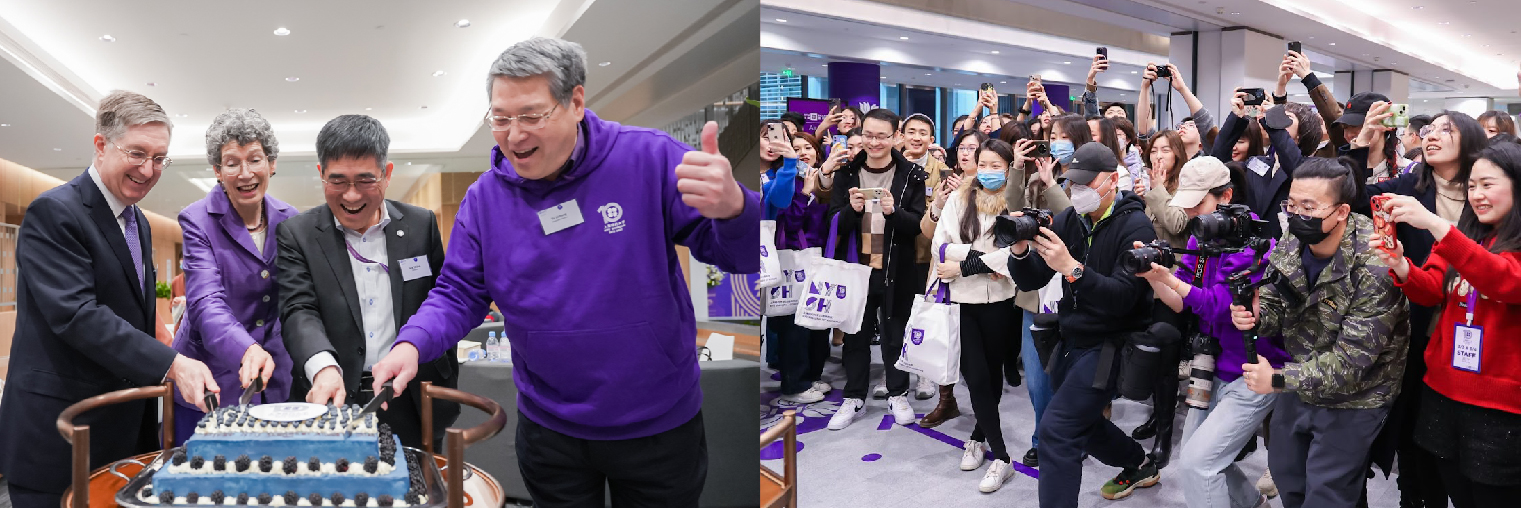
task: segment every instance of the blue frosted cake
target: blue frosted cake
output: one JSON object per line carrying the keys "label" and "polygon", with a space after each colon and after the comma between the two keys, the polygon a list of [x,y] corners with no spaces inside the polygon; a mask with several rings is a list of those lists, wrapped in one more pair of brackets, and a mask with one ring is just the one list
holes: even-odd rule
{"label": "blue frosted cake", "polygon": [[168,463],[153,475],[151,485],[137,494],[144,503],[168,505],[180,504],[201,505],[396,507],[426,503],[426,497],[420,467],[399,450],[399,440],[371,414],[364,416],[350,434],[345,431],[349,423],[362,412],[359,406],[335,407],[301,403],[288,403],[246,407],[226,407],[207,414],[183,448],[176,449]]}

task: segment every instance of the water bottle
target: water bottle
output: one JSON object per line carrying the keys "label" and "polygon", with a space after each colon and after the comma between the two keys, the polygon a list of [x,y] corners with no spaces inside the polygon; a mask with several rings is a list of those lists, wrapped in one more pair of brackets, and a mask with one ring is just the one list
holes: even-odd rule
{"label": "water bottle", "polygon": [[499,343],[496,332],[488,332],[488,338],[485,344],[487,361],[490,362],[495,362],[499,361]]}
{"label": "water bottle", "polygon": [[512,360],[510,343],[505,335],[505,330],[501,335],[499,343],[500,353],[500,362],[511,364]]}

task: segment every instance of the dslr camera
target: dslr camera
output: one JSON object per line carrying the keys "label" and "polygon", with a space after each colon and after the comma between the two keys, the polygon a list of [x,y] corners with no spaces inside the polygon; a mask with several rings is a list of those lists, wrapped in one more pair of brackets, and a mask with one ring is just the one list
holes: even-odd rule
{"label": "dslr camera", "polygon": [[1053,225],[1053,214],[1047,210],[1026,207],[1020,210],[1022,216],[1017,217],[1000,215],[996,217],[993,229],[995,247],[1002,248],[1021,241],[1031,240],[1038,236],[1040,227],[1049,228]]}
{"label": "dslr camera", "polygon": [[1211,246],[1222,246],[1234,248],[1245,247],[1261,241],[1266,235],[1267,222],[1253,218],[1249,206],[1242,204],[1220,204],[1214,213],[1197,216],[1190,220],[1187,228],[1198,240],[1201,250],[1209,251]]}
{"label": "dslr camera", "polygon": [[1121,254],[1118,260],[1121,269],[1133,274],[1138,274],[1150,270],[1153,263],[1165,266],[1171,266],[1176,264],[1176,250],[1166,240],[1154,240],[1144,246],[1127,251]]}

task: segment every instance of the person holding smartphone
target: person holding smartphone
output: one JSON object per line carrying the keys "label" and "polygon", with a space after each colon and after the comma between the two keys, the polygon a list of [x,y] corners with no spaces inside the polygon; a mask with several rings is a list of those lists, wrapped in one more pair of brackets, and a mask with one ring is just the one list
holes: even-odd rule
{"label": "person holding smartphone", "polygon": [[[1296,119],[1295,128],[1289,129],[1304,156],[1335,158],[1340,148],[1353,138],[1342,131],[1342,126],[1335,122],[1342,114],[1343,106],[1335,99],[1330,90],[1312,71],[1310,60],[1294,48],[1298,43],[1292,43],[1279,68],[1277,84],[1272,98],[1275,105],[1290,105],[1289,113]],[[1288,102],[1286,87],[1291,78],[1296,76],[1301,80],[1312,100],[1314,109],[1302,104]]]}
{"label": "person holding smartphone", "polygon": [[[847,378],[842,405],[827,425],[830,430],[842,430],[864,414],[872,356],[870,350],[872,339],[881,327],[881,352],[885,371],[889,411],[900,426],[916,422],[915,413],[908,401],[909,375],[894,366],[902,350],[903,335],[914,297],[922,294],[927,276],[916,262],[916,239],[921,233],[921,219],[925,211],[925,182],[928,177],[922,166],[909,160],[893,148],[900,124],[900,118],[890,110],[879,108],[867,113],[862,126],[863,150],[832,177],[834,187],[828,217],[838,217],[839,243],[848,245],[851,235],[855,235],[860,249],[860,262],[872,268],[867,290],[868,294],[860,332],[845,335],[842,356]],[[847,253],[842,250],[836,257],[846,259]]]}
{"label": "person holding smartphone", "polygon": [[861,126],[862,112],[854,106],[844,106],[839,108],[832,108],[830,112],[816,129],[814,135],[822,140],[832,134],[846,134]]}
{"label": "person holding smartphone", "polygon": [[[1158,69],[1165,70],[1172,89],[1182,96],[1190,113],[1173,128],[1178,132],[1185,145],[1186,153],[1185,161],[1193,158],[1204,152],[1203,139],[1205,134],[1215,127],[1215,120],[1210,112],[1187,85],[1177,67],[1170,63],[1159,65],[1149,62],[1143,74],[1139,101],[1137,109],[1137,130],[1144,136],[1150,137],[1155,128],[1151,106],[1153,84],[1158,78]],[[1170,109],[1170,97],[1167,104]]]}
{"label": "person holding smartphone", "polygon": [[1420,391],[1423,409],[1414,419],[1414,440],[1432,455],[1454,505],[1461,508],[1514,506],[1521,489],[1521,425],[1521,365],[1521,349],[1515,341],[1494,339],[1521,335],[1521,295],[1517,282],[1521,277],[1521,230],[1515,208],[1521,197],[1521,146],[1504,142],[1482,151],[1469,176],[1468,195],[1470,203],[1456,226],[1433,212],[1412,196],[1391,197],[1383,208],[1396,221],[1428,232],[1437,240],[1423,265],[1405,257],[1401,243],[1388,246],[1375,239],[1371,245],[1390,268],[1395,283],[1414,303],[1441,308],[1434,337],[1424,353],[1426,362],[1425,385]]}

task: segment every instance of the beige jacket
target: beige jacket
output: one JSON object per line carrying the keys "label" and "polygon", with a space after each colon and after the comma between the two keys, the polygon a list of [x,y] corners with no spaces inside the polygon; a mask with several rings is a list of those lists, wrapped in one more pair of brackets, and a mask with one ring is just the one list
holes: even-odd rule
{"label": "beige jacket", "polygon": [[[980,259],[996,274],[981,274],[952,278],[949,284],[951,301],[958,303],[981,304],[1005,301],[1015,297],[1016,289],[1009,272],[1008,262],[1010,258],[1008,249],[999,249],[994,246],[991,230],[1002,205],[998,196],[966,184],[953,193],[944,205],[941,218],[934,230],[931,246],[937,257],[942,244],[946,249],[946,261],[956,263],[964,261],[973,249],[984,253]],[[981,227],[981,235],[969,242],[961,236],[961,222],[969,192],[982,194],[977,216]],[[932,268],[930,278],[934,277]]]}
{"label": "beige jacket", "polygon": [[930,246],[930,238],[936,227],[933,216],[939,213],[936,208],[943,205],[936,202],[937,190],[943,179],[942,172],[953,171],[950,167],[932,156],[928,156],[923,165],[929,176],[925,183],[927,192],[926,199],[926,212],[921,220],[921,234],[916,240],[916,263],[922,264],[930,263],[933,258]]}

